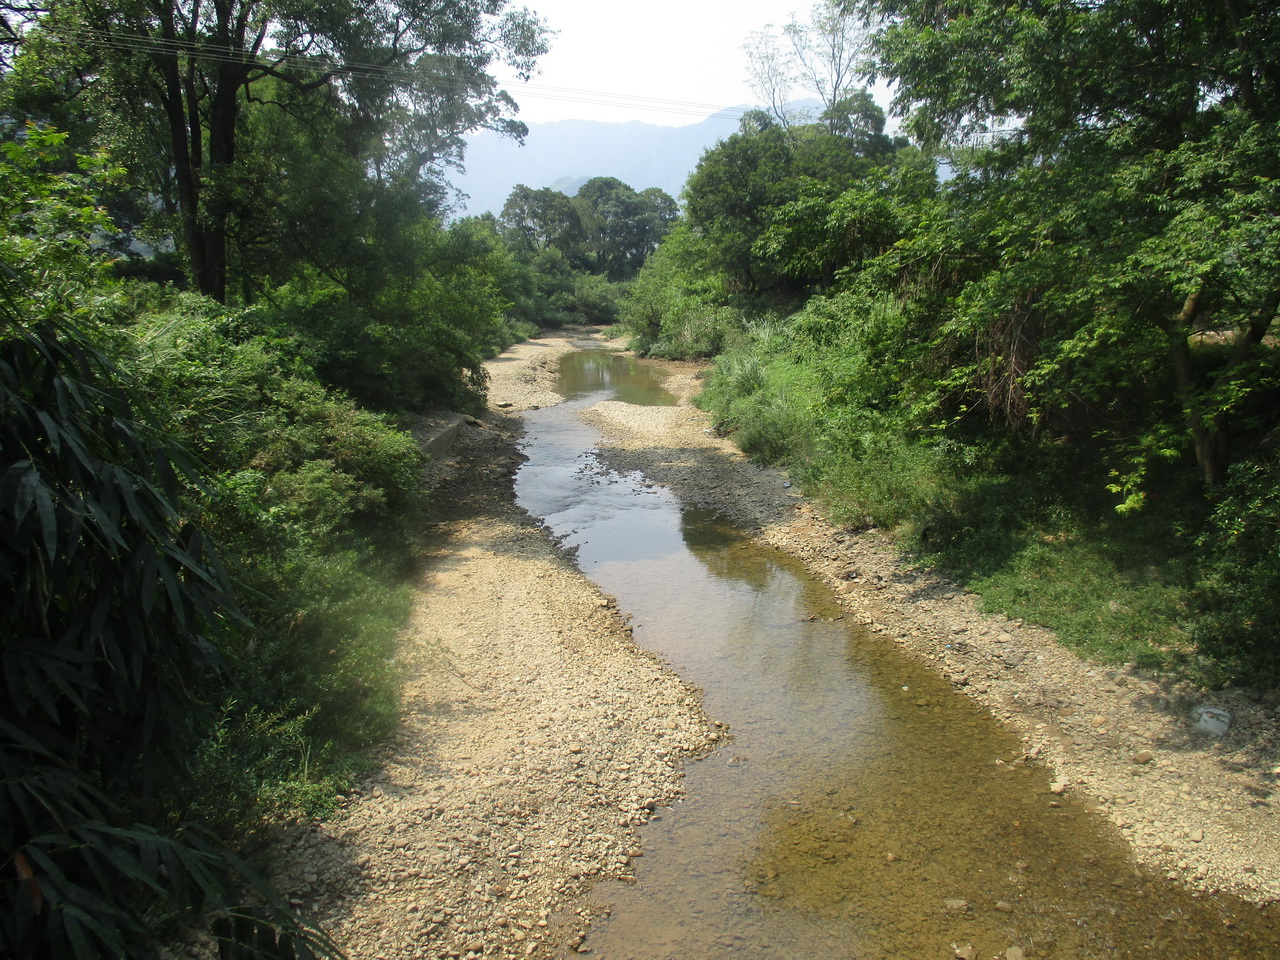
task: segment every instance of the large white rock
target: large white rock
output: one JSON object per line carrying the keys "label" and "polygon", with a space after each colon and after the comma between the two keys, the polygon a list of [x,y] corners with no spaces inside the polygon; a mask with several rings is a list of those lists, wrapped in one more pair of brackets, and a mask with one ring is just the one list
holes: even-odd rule
{"label": "large white rock", "polygon": [[1203,732],[1216,736],[1223,736],[1228,730],[1232,721],[1232,714],[1224,709],[1202,705],[1191,710],[1191,718],[1196,727]]}

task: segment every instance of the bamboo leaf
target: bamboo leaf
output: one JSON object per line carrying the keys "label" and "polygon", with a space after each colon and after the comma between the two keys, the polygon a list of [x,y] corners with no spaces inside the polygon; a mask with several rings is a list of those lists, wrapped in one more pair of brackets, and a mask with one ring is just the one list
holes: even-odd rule
{"label": "bamboo leaf", "polygon": [[52,498],[43,484],[37,484],[34,489],[34,498],[40,521],[45,551],[47,557],[51,563],[57,561],[57,537],[58,531],[56,511]]}

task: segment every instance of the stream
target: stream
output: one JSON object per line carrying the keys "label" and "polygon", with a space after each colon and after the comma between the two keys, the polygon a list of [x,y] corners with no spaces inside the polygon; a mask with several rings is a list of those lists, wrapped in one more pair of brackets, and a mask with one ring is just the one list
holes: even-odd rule
{"label": "stream", "polygon": [[1047,769],[1022,761],[1022,743],[947,682],[847,618],[831,592],[788,555],[756,544],[718,516],[684,508],[669,490],[607,468],[594,449],[602,438],[577,415],[600,400],[670,404],[658,371],[617,353],[586,349],[564,356],[559,390],[567,402],[526,414],[525,462],[516,478],[517,501],[576,553],[580,568],[630,616],[636,641],[704,691],[704,711],[730,730],[716,750],[686,767],[686,799],[641,828],[644,855],[635,861],[635,883],[598,883],[588,899],[597,918],[582,949],[607,960],[714,960],[718,958],[1073,958],[1261,958],[1279,955],[1276,909],[1261,909],[1228,895],[1199,896],[1137,865],[1117,830],[1078,796],[1053,794]]}

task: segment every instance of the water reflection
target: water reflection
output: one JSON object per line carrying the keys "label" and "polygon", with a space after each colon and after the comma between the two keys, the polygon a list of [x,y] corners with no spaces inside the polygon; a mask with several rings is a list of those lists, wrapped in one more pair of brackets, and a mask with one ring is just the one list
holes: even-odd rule
{"label": "water reflection", "polygon": [[[600,885],[592,898],[612,907],[609,921],[595,926],[587,944],[599,957],[621,958],[949,957],[972,946],[975,956],[993,957],[1015,947],[1029,957],[1271,957],[1277,931],[1274,915],[1227,897],[1199,899],[1136,868],[1112,827],[1081,804],[1050,792],[1045,770],[1022,762],[1020,742],[946,682],[847,620],[832,594],[791,557],[756,545],[713,515],[682,509],[671,493],[606,469],[591,451],[597,436],[577,420],[577,411],[613,393],[570,381],[573,402],[531,414],[517,493],[523,504],[578,550],[580,566],[631,615],[638,641],[704,690],[707,714],[730,724],[733,738],[687,771],[687,800],[644,829],[645,856],[636,862],[636,883]],[[565,376],[611,381],[621,366],[581,362],[570,359]]]}
{"label": "water reflection", "polygon": [[663,388],[663,375],[653,367],[643,365],[624,355],[602,350],[583,350],[567,354],[562,358],[559,370],[561,395],[571,399],[608,391],[613,399],[639,405],[666,406],[675,404],[676,398]]}

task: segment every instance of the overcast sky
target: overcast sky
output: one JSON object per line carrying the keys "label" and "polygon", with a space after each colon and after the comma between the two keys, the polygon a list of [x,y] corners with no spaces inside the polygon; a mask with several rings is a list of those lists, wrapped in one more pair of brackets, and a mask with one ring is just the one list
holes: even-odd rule
{"label": "overcast sky", "polygon": [[552,38],[550,51],[541,61],[541,71],[527,84],[501,76],[520,106],[519,118],[530,123],[565,119],[632,120],[677,125],[694,123],[721,108],[755,103],[747,81],[743,45],[748,34],[770,23],[781,27],[795,10],[804,20],[812,0],[643,0],[637,3],[618,0],[513,0],[512,7],[528,6],[559,32]]}

